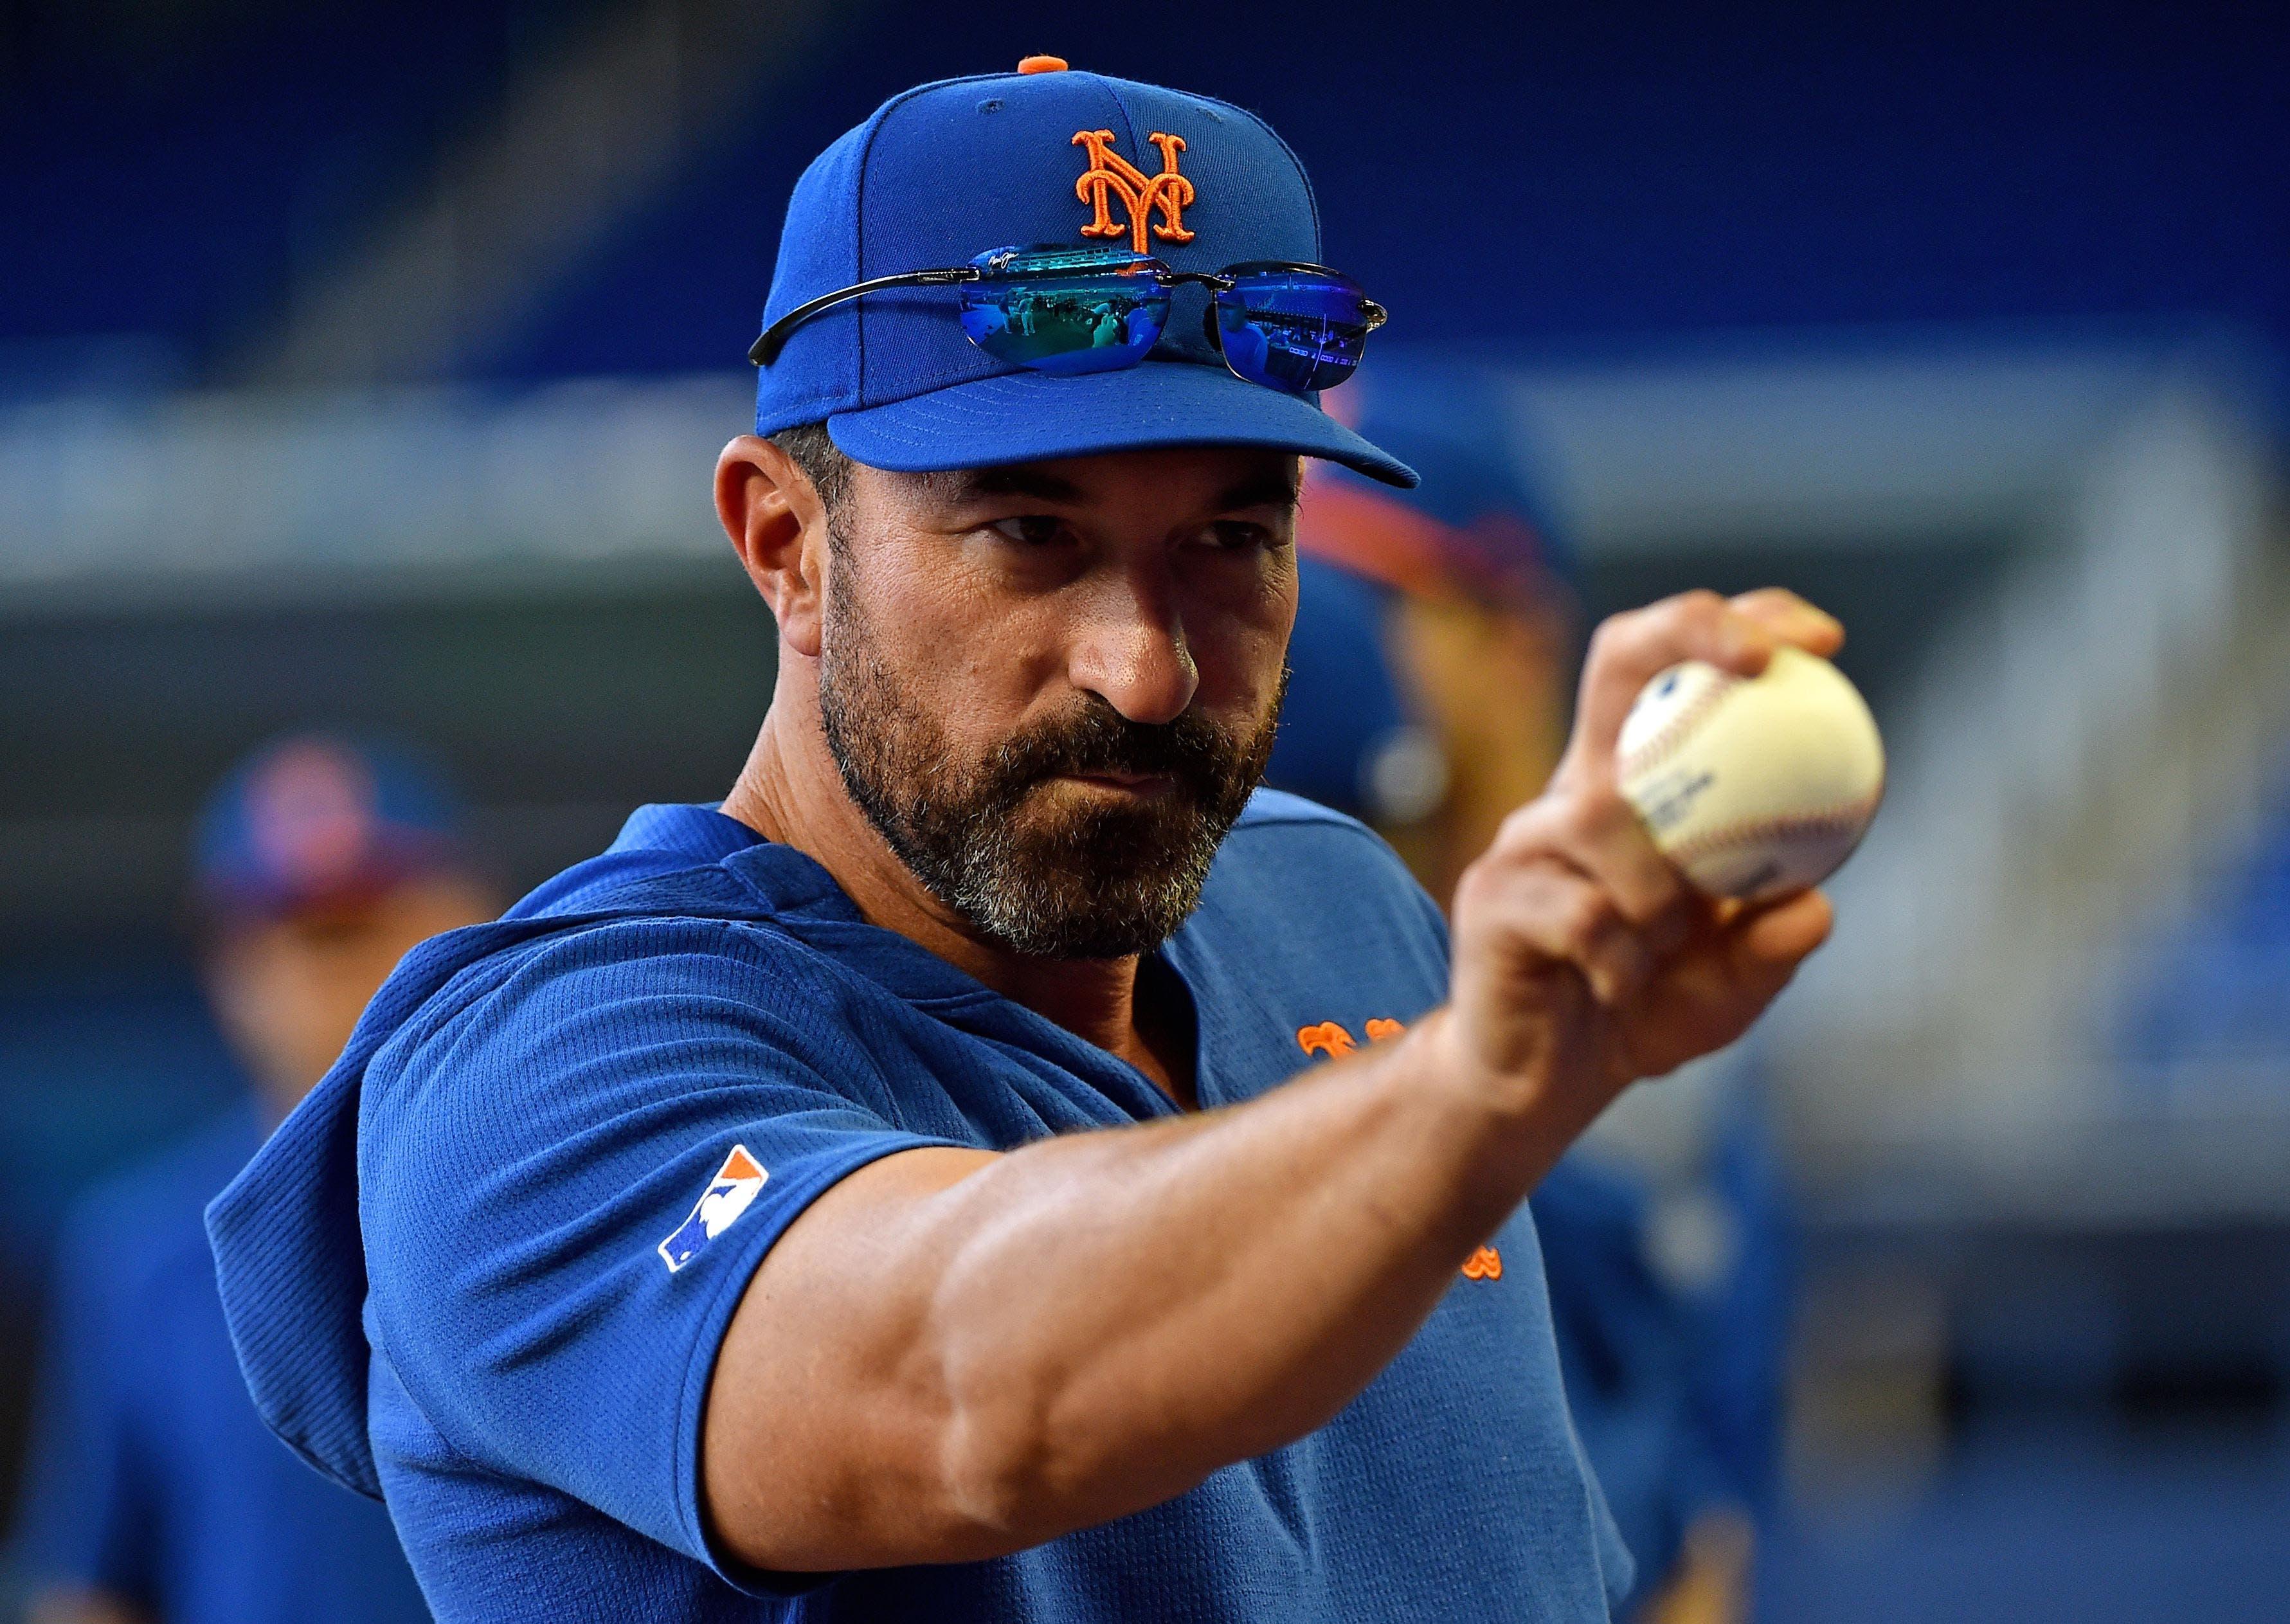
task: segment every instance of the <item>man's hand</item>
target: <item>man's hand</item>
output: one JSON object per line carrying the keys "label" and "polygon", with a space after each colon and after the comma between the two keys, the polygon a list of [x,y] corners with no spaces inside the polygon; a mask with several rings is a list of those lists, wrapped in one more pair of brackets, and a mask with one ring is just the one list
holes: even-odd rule
{"label": "man's hand", "polygon": [[1628,1082],[1664,1073],[1739,1037],[1829,932],[1830,910],[1817,891],[1754,909],[1703,897],[1658,852],[1618,788],[1614,753],[1623,721],[1644,684],[1669,666],[1695,659],[1742,676],[1758,675],[1783,642],[1827,656],[1843,642],[1838,622],[1790,593],[1771,588],[1727,601],[1709,591],[1686,594],[1605,620],[1589,644],[1573,738],[1547,790],[1507,820],[1493,846],[1466,871],[1454,898],[1452,1002],[1430,1034],[1459,1081],[1536,1122],[1538,1145],[1556,1132],[1571,1140]]}

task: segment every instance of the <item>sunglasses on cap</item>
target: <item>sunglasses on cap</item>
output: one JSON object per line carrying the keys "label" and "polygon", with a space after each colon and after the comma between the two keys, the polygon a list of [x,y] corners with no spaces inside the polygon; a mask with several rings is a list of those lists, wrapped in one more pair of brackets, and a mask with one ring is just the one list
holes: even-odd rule
{"label": "sunglasses on cap", "polygon": [[1244,380],[1295,396],[1328,388],[1349,378],[1360,362],[1367,335],[1388,320],[1388,313],[1347,276],[1325,267],[1289,261],[1245,261],[1215,273],[1179,272],[1156,258],[1121,248],[1053,246],[989,250],[964,266],[920,270],[864,281],[805,303],[770,324],[748,354],[752,364],[769,366],[797,324],[837,303],[885,289],[951,284],[957,286],[958,316],[970,341],[995,358],[1053,375],[1125,370],[1141,364],[1165,332],[1175,287],[1198,283],[1213,295],[1203,325],[1231,372]]}

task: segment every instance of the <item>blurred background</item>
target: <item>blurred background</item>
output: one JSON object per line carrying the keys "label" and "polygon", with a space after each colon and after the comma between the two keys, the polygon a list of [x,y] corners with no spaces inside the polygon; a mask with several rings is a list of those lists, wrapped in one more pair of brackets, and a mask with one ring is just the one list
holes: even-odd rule
{"label": "blurred background", "polygon": [[2251,1619],[2290,1611],[2290,562],[2281,487],[2290,308],[2290,34],[2257,6],[1608,6],[1533,9],[1163,4],[1146,9],[755,0],[382,0],[349,9],[251,0],[8,0],[0,6],[0,1532],[12,1514],[62,1212],[86,1185],[228,1108],[247,1087],[203,999],[185,909],[194,810],[235,760],[284,731],[319,726],[389,741],[458,785],[486,878],[510,894],[602,846],[639,802],[715,799],[733,779],[771,692],[773,629],[714,526],[708,471],[750,409],[752,340],[789,186],[816,151],[898,88],[1054,51],[1082,67],[1215,93],[1264,113],[1300,152],[1323,199],[1327,252],[1395,312],[1374,351],[1492,380],[1459,428],[1517,468],[1566,551],[1573,624],[1677,588],[1786,583],[1838,612],[1892,753],[1889,804],[1837,887],[1838,939],[1741,1049],[1624,1102],[1589,1149],[1644,1191],[1643,1262],[1686,1300],[1730,1270],[1743,1241],[1711,1180],[1747,1100],[1789,1215],[1771,1244],[1785,1374],[1772,1483],[1757,1493],[1752,1617],[1773,1620]]}

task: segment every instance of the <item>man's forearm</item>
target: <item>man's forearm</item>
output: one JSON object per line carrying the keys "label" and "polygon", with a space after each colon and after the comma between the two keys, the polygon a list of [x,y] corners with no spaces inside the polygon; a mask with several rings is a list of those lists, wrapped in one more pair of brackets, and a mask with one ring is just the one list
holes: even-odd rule
{"label": "man's forearm", "polygon": [[[869,1233],[866,1292],[812,1350],[811,1370],[869,1382],[874,1447],[853,1446],[847,1412],[831,1420],[853,1483],[815,1486],[835,1514],[784,1518],[789,1538],[743,1554],[774,1566],[818,1568],[981,1557],[1029,1545],[1173,1498],[1219,1468],[1292,1442],[1331,1419],[1400,1350],[1453,1281],[1457,1266],[1517,1204],[1580,1126],[1554,1109],[1501,1109],[1447,1075],[1435,1014],[1404,1038],[1231,1109],[1133,1129],[1073,1135],[974,1161],[935,1192],[886,1203]],[[789,1294],[812,1299],[835,1260],[804,1259]],[[743,1328],[735,1324],[725,1357],[741,1356]],[[720,1526],[753,1526],[718,1506]],[[709,1477],[719,1500],[740,1487]]]}
{"label": "man's forearm", "polygon": [[1548,1164],[1532,1153],[1532,1124],[1502,1120],[1462,1090],[1425,1075],[1433,1046],[1427,1037],[1309,1077],[1240,1108],[1145,1132],[1077,1136],[1002,1159],[936,1198],[950,1244],[933,1296],[930,1341],[943,1351],[949,1393],[984,1433],[978,1508],[1023,1544],[1156,1503],[1189,1487],[1215,1468],[1284,1444],[1326,1422],[1399,1351],[1453,1281],[1458,1264],[1503,1220]]}

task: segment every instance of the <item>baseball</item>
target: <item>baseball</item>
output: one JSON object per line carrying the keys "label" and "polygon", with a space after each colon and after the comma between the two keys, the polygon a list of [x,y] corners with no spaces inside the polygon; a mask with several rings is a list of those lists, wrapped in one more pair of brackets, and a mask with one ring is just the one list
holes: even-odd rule
{"label": "baseball", "polygon": [[1862,695],[1834,665],[1815,655],[1784,645],[1758,677],[1741,678],[1695,660],[1661,672],[1639,694],[1622,727],[1617,748],[1619,784],[1661,850],[1701,892],[1758,902],[1817,884],[1841,865],[1864,834],[1883,795],[1884,746]]}

